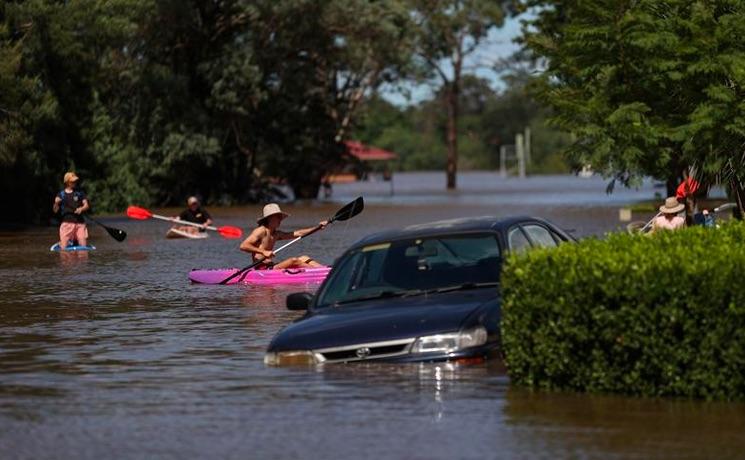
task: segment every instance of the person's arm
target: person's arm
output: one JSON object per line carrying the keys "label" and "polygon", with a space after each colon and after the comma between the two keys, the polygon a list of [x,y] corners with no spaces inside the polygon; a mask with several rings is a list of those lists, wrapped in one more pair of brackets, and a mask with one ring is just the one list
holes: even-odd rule
{"label": "person's arm", "polygon": [[264,235],[264,229],[258,228],[251,232],[251,234],[243,241],[239,247],[241,251],[247,252],[253,255],[257,255],[262,256],[262,259],[267,260],[271,259],[274,255],[274,251],[265,250],[259,247],[260,242]]}
{"label": "person's arm", "polygon": [[60,211],[60,205],[62,201],[62,200],[59,195],[56,195],[54,200],[53,207],[53,213],[56,214]]}
{"label": "person's arm", "polygon": [[205,218],[205,222],[203,224],[204,227],[207,227],[212,225],[213,223],[213,221],[210,214],[205,210],[203,210],[202,213]]}
{"label": "person's arm", "polygon": [[292,236],[290,237],[295,238],[305,236],[318,228],[323,229],[328,225],[328,221],[324,220],[324,221],[319,222],[318,226],[314,227],[312,227],[296,230],[291,234]]}
{"label": "person's arm", "polygon": [[88,198],[83,198],[83,205],[77,208],[76,208],[74,212],[79,215],[86,211],[90,209],[89,203],[87,199]]}

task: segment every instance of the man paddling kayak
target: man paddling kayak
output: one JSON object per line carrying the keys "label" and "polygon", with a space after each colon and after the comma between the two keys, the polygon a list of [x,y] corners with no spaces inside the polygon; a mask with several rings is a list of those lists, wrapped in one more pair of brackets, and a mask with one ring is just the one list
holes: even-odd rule
{"label": "man paddling kayak", "polygon": [[61,249],[65,249],[69,243],[73,242],[80,246],[87,246],[88,231],[83,213],[90,209],[90,205],[86,196],[82,191],[77,188],[79,177],[73,172],[67,172],[64,176],[63,180],[64,184],[64,189],[58,193],[54,200],[53,207],[53,213],[60,213],[61,225],[60,223],[59,234],[60,239],[59,244]]}
{"label": "man paddling kayak", "polygon": [[[240,246],[240,250],[250,253],[254,262],[262,261],[255,270],[322,267],[323,266],[308,256],[291,257],[275,264],[272,259],[275,255],[273,251],[276,241],[291,239],[303,236],[316,229],[313,227],[297,230],[293,232],[286,232],[279,230],[280,223],[290,215],[283,212],[277,204],[271,203],[264,206],[262,216],[257,221],[259,227],[253,230]],[[328,221],[320,221],[319,226],[324,229]]]}
{"label": "man paddling kayak", "polygon": [[[206,210],[202,208],[200,202],[195,196],[190,196],[187,201],[188,208],[181,213],[178,217],[178,219],[183,221],[201,224],[205,226],[210,226],[213,222],[210,215]],[[204,229],[192,226],[184,225],[183,226],[175,225],[173,228],[185,233],[195,234],[206,231]]]}

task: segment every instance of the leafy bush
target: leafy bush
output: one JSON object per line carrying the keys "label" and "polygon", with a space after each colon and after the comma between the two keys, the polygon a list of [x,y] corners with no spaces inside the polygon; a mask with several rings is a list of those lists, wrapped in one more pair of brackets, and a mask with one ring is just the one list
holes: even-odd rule
{"label": "leafy bush", "polygon": [[745,225],[733,223],[718,229],[693,228],[646,237],[623,234],[610,235],[606,240],[591,239],[552,250],[538,250],[509,257],[502,276],[504,302],[502,324],[503,346],[511,380],[518,384],[540,388],[655,396],[667,395],[716,399],[745,399]]}

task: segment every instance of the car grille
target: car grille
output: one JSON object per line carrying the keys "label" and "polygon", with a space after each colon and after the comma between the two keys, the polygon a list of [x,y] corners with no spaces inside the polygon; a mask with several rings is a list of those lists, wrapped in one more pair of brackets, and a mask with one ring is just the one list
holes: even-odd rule
{"label": "car grille", "polygon": [[357,344],[353,345],[338,347],[315,350],[314,351],[319,362],[344,362],[370,360],[396,356],[408,353],[411,345],[415,339],[405,339],[381,342]]}

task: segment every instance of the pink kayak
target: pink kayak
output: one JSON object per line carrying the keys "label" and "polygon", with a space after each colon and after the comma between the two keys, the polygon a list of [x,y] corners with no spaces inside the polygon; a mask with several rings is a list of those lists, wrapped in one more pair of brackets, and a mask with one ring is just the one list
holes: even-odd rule
{"label": "pink kayak", "polygon": [[[230,280],[227,284],[268,285],[295,284],[303,284],[308,283],[319,284],[326,278],[332,267],[317,267],[319,268],[273,270],[251,270]],[[189,274],[189,278],[193,283],[208,284],[218,284],[223,280],[233,274],[240,269],[234,268],[226,269],[194,269]]]}

